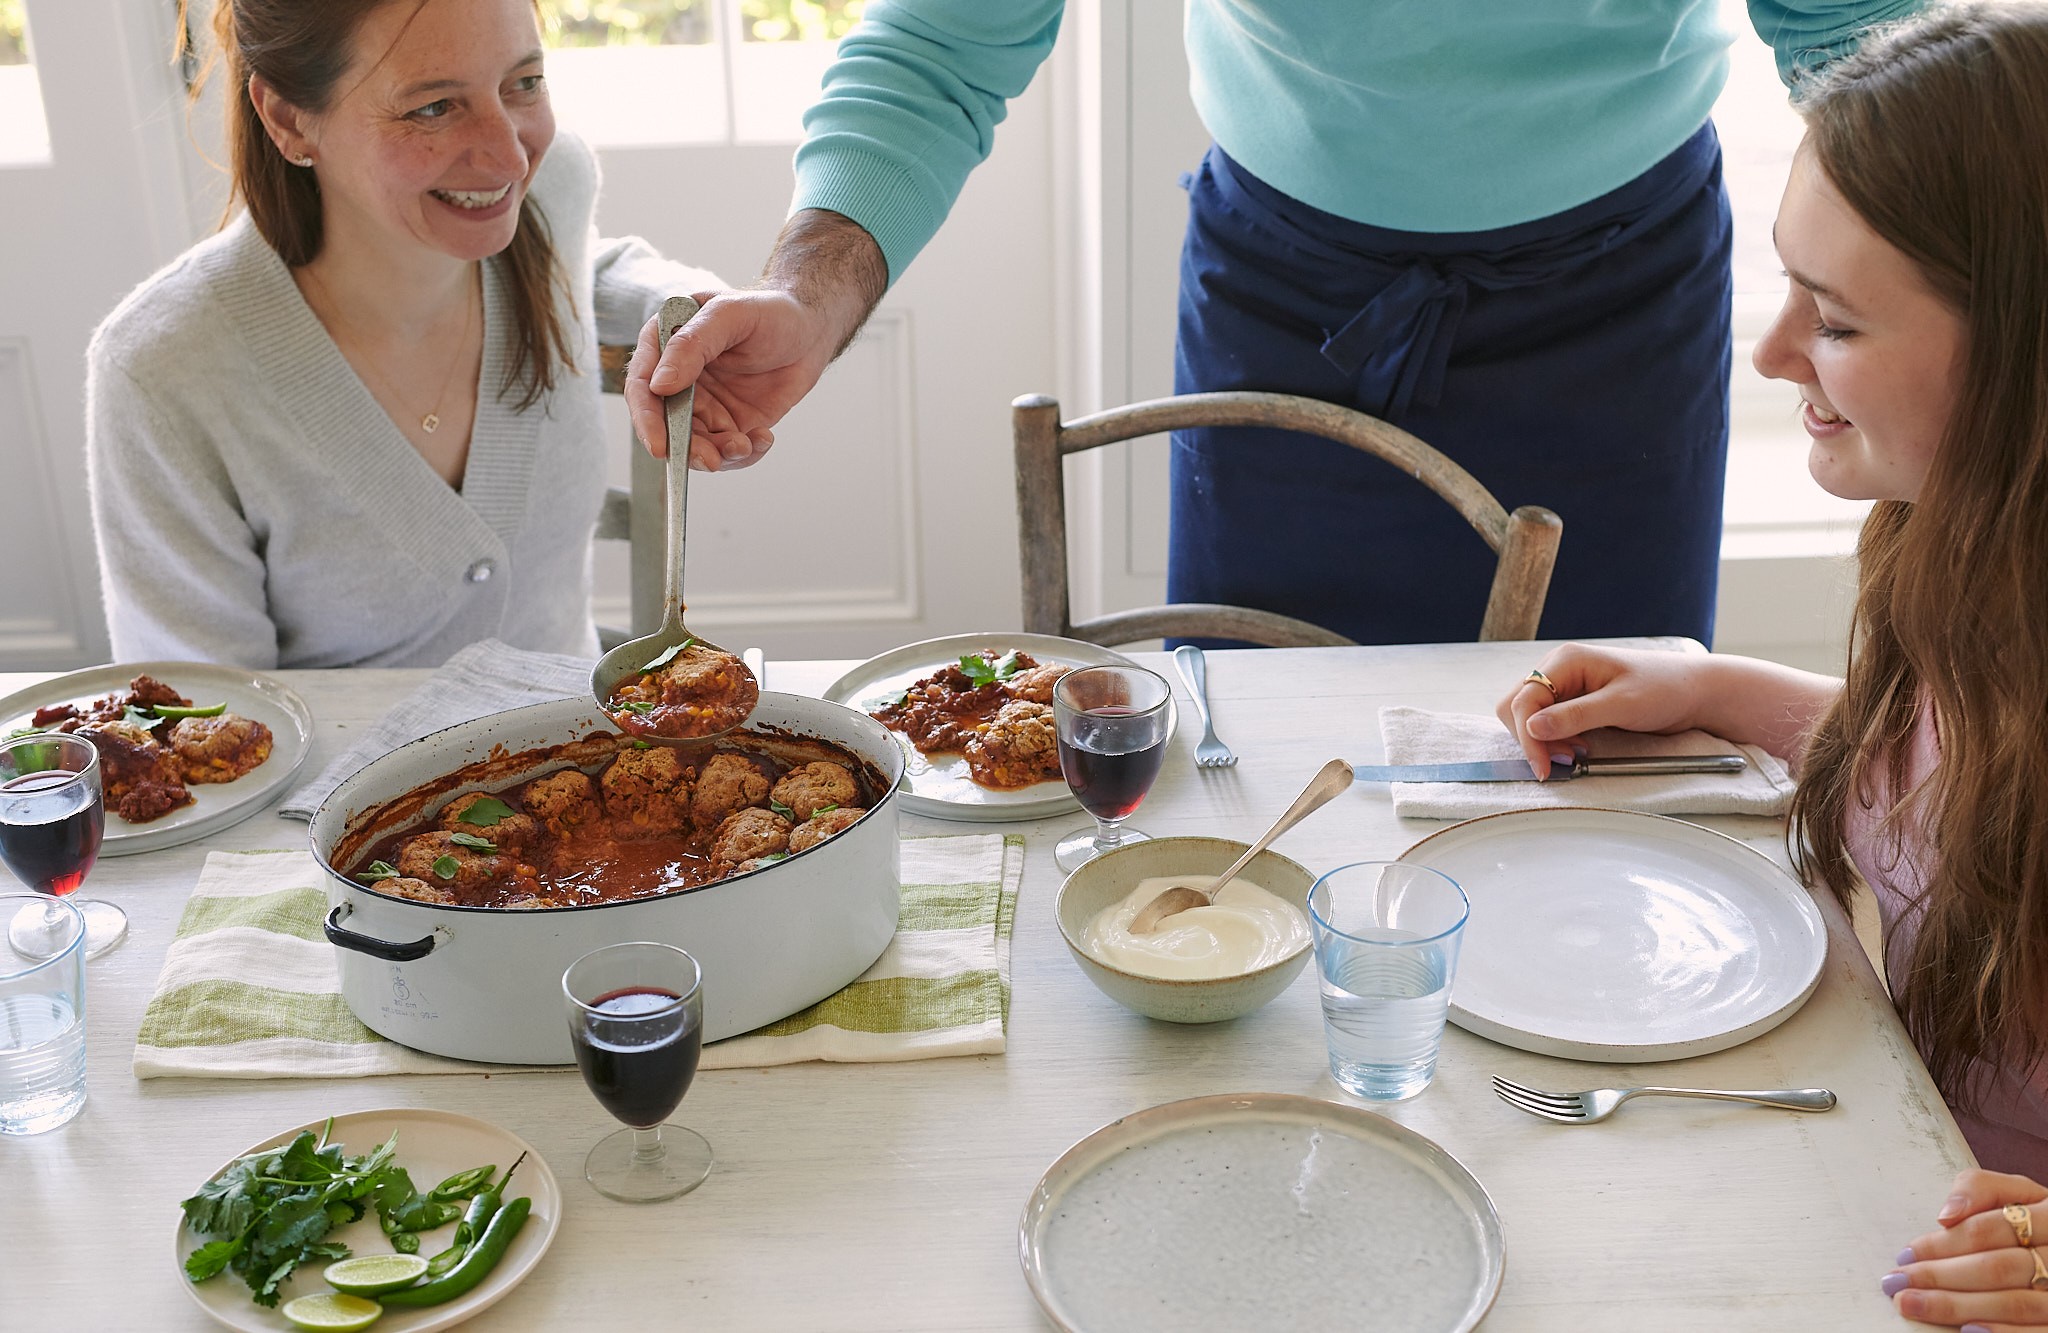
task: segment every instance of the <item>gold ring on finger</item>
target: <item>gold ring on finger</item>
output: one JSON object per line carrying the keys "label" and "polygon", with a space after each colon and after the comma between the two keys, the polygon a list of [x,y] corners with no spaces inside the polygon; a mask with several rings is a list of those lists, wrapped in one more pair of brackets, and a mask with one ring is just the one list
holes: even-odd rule
{"label": "gold ring on finger", "polygon": [[[2008,1204],[2002,1211],[2005,1218],[2013,1228],[2020,1247],[2032,1249],[2033,1244],[2033,1226],[2030,1208],[2019,1204]],[[2037,1257],[2037,1273],[2039,1270],[2039,1261]]]}
{"label": "gold ring on finger", "polygon": [[1525,677],[1525,683],[1532,683],[1540,686],[1552,694],[1554,700],[1559,697],[1557,688],[1548,676],[1539,668],[1532,668]]}
{"label": "gold ring on finger", "polygon": [[2028,1285],[2036,1291],[2048,1292],[2048,1259],[2041,1250],[2029,1247],[2029,1252],[2034,1262],[2034,1275]]}

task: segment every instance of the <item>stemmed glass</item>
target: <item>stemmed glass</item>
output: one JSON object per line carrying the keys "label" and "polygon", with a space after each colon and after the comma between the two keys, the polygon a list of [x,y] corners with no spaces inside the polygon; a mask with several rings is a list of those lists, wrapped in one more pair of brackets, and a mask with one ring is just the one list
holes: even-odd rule
{"label": "stemmed glass", "polygon": [[[52,899],[74,893],[94,864],[101,846],[104,824],[101,768],[96,748],[87,739],[63,733],[27,733],[0,741],[0,860],[29,888]],[[33,962],[52,958],[70,944],[73,925],[50,903],[20,909],[8,925],[8,940],[15,953]],[[72,899],[85,921],[87,959],[104,953],[124,939],[128,921],[120,908],[104,901]]]}
{"label": "stemmed glass", "polygon": [[709,1142],[690,1129],[662,1122],[677,1108],[693,1079],[701,1055],[703,1018],[700,969],[694,957],[680,948],[652,942],[630,942],[600,948],[581,957],[566,970],[562,980],[573,1047],[585,1082],[603,1106],[629,1128],[602,1138],[586,1157],[585,1177],[602,1195],[625,1202],[653,1202],[673,1198],[694,1189],[708,1177],[713,1158]]}
{"label": "stemmed glass", "polygon": [[1123,827],[1123,821],[1139,806],[1162,767],[1173,717],[1171,688],[1158,674],[1135,666],[1106,665],[1073,670],[1060,678],[1053,690],[1056,733],[1062,773],[1075,797],[1095,819],[1095,827],[1079,829],[1062,838],[1055,848],[1056,865],[1068,872],[1116,847],[1148,839],[1147,833]]}

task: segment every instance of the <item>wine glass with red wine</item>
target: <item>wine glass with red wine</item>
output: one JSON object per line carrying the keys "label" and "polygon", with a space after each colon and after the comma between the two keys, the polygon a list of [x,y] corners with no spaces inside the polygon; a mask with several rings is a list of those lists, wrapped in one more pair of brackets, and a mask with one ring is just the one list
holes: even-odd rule
{"label": "wine glass with red wine", "polygon": [[1139,806],[1161,769],[1173,720],[1171,689],[1161,676],[1137,666],[1108,665],[1073,670],[1060,678],[1053,691],[1057,743],[1063,776],[1079,803],[1095,818],[1095,827],[1079,829],[1061,839],[1054,852],[1057,865],[1066,872],[1116,847],[1148,839],[1149,835],[1123,826],[1123,821]]}
{"label": "wine glass with red wine", "polygon": [[[29,888],[52,899],[74,893],[94,865],[101,846],[104,824],[102,781],[97,749],[84,737],[56,733],[27,733],[0,741],[0,860]],[[34,962],[54,957],[69,944],[73,928],[54,906],[31,906],[16,913],[8,926],[8,942],[18,955]],[[96,957],[125,937],[128,921],[120,908],[104,901],[73,899],[86,924],[86,958]]]}
{"label": "wine glass with red wine", "polygon": [[585,1177],[601,1194],[624,1202],[652,1202],[678,1197],[705,1181],[712,1165],[711,1145],[693,1130],[663,1122],[678,1107],[698,1068],[703,1032],[701,970],[692,955],[677,947],[651,942],[630,942],[600,948],[581,957],[566,970],[562,979],[574,1052],[587,1085],[607,1110],[628,1127],[601,1140],[586,1157]]}

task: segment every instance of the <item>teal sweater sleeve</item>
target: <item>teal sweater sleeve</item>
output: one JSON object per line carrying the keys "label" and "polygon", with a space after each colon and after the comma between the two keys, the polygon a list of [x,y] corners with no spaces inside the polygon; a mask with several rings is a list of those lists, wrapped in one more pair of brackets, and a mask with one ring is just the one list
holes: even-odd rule
{"label": "teal sweater sleeve", "polygon": [[936,232],[973,168],[988,156],[1008,99],[1020,95],[1053,47],[1065,0],[874,0],[860,24],[843,40],[824,81],[824,95],[805,114],[806,137],[795,158],[797,185],[791,209],[824,208],[850,217],[874,237],[887,261],[891,283]]}
{"label": "teal sweater sleeve", "polygon": [[1910,17],[1925,8],[1925,0],[1773,0],[1747,0],[1751,21],[1758,35],[1773,47],[1780,76],[1790,87],[1801,77],[1854,48],[1864,30],[1872,25]]}

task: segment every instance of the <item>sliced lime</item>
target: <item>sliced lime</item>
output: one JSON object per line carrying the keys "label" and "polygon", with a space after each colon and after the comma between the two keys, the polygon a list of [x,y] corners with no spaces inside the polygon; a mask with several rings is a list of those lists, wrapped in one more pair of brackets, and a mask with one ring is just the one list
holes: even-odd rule
{"label": "sliced lime", "polygon": [[322,1275],[328,1284],[339,1292],[371,1296],[409,1286],[427,1271],[428,1261],[415,1254],[390,1253],[365,1255],[342,1260],[327,1266]]}
{"label": "sliced lime", "polygon": [[322,1293],[298,1298],[285,1304],[280,1312],[296,1327],[323,1333],[349,1333],[366,1328],[380,1316],[384,1309],[375,1302],[353,1294]]}

